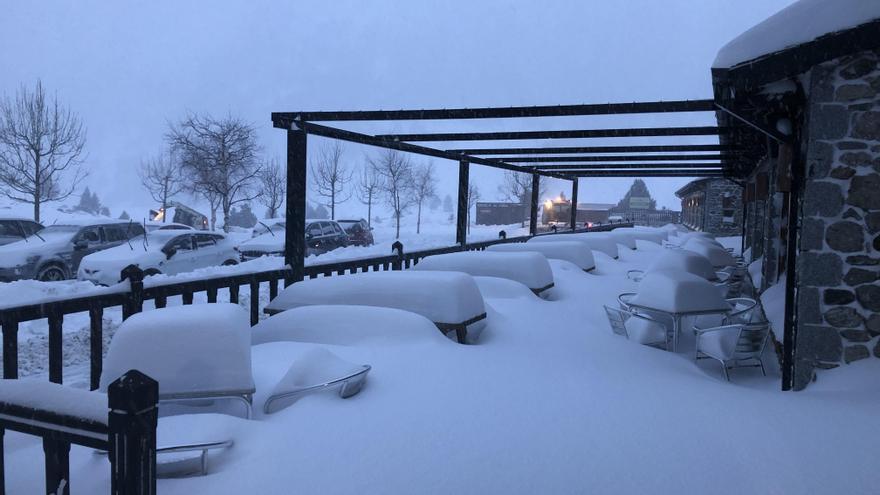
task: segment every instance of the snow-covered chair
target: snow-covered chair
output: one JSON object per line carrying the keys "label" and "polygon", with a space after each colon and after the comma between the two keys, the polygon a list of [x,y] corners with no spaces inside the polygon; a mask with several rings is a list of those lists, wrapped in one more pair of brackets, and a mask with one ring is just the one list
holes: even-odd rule
{"label": "snow-covered chair", "polygon": [[604,306],[605,312],[613,332],[641,344],[665,349],[667,344],[667,337],[668,333],[665,325],[645,315],[635,313],[621,309]]}
{"label": "snow-covered chair", "polygon": [[641,281],[645,274],[644,270],[633,269],[627,271],[626,275],[628,279],[637,282]]}
{"label": "snow-covered chair", "polygon": [[217,303],[208,305],[189,305],[150,310],[133,315],[121,324],[112,339],[104,363],[99,390],[106,391],[110,383],[130,369],[137,369],[158,381],[160,403],[213,400],[236,400],[245,403],[247,417],[251,417],[252,399],[255,389],[251,366],[250,327],[248,313],[238,305]]}
{"label": "snow-covered chair", "polygon": [[459,272],[443,272],[407,270],[403,271],[372,272],[338,277],[325,277],[296,283],[283,290],[264,310],[268,314],[273,315],[283,311],[305,306],[322,305],[359,305],[401,309],[424,316],[445,334],[455,332],[458,341],[462,343],[475,341],[485,326],[486,312],[482,296],[472,276]]}
{"label": "snow-covered chair", "polygon": [[462,272],[474,276],[503,278],[521,283],[537,295],[554,286],[552,270],[544,255],[533,251],[513,252],[478,252],[460,252],[430,256],[419,261],[411,270],[420,271]]}
{"label": "snow-covered chair", "polygon": [[616,243],[624,246],[632,250],[637,249],[636,241],[638,237],[632,231],[632,229],[618,228],[607,233],[615,240]]}
{"label": "snow-covered chair", "polygon": [[711,328],[703,329],[696,333],[696,354],[698,359],[704,357],[715,359],[721,363],[723,374],[726,380],[730,380],[728,369],[743,367],[760,367],[762,374],[766,377],[766,372],[762,360],[762,356],[769,334],[770,324],[766,322],[761,323],[725,325]]}
{"label": "snow-covered chair", "polygon": [[306,395],[324,391],[336,391],[341,398],[348,398],[360,392],[371,368],[371,365],[357,365],[343,360],[324,348],[312,348],[293,363],[272,391],[264,404],[263,408],[264,414],[270,414],[287,407]]}
{"label": "snow-covered chair", "polygon": [[500,252],[537,252],[543,255],[548,259],[558,259],[570,262],[574,264],[585,271],[592,271],[595,267],[595,263],[592,251],[587,244],[581,241],[571,240],[561,240],[556,242],[522,243],[513,243],[497,244],[487,247],[487,251]]}

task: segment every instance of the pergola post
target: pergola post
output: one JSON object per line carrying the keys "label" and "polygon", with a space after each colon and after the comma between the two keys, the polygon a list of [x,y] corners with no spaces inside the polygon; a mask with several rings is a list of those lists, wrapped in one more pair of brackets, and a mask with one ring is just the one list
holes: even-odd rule
{"label": "pergola post", "polygon": [[468,206],[469,172],[469,162],[463,159],[459,161],[458,203],[457,201],[456,236],[456,243],[460,245],[466,244],[467,238]]}
{"label": "pergola post", "polygon": [[304,280],[304,274],[306,191],[307,150],[307,136],[305,132],[300,130],[287,130],[287,177],[286,200],[285,263],[291,268],[292,273],[290,279],[285,279],[285,285]]}
{"label": "pergola post", "polygon": [[577,215],[578,193],[579,178],[576,177],[572,179],[571,201],[570,214],[570,227],[572,231],[576,230]]}
{"label": "pergola post", "polygon": [[532,173],[532,180],[531,197],[530,208],[530,235],[535,235],[537,232],[538,212],[540,177],[537,173]]}

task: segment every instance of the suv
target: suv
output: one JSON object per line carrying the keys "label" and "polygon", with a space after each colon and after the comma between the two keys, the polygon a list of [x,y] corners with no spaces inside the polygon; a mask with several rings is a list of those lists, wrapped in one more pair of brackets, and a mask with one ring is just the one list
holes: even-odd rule
{"label": "suv", "polygon": [[42,225],[31,220],[15,218],[0,218],[0,246],[12,243],[23,239],[33,234],[43,228]]}
{"label": "suv", "polygon": [[[322,254],[337,248],[348,246],[349,242],[348,236],[337,222],[330,220],[307,220],[305,228],[305,252],[306,256]],[[238,246],[242,262],[268,255],[273,256],[283,256],[285,244],[285,228],[278,226],[274,226],[266,233],[248,240]]]}
{"label": "suv", "polygon": [[337,220],[338,224],[345,230],[349,237],[349,244],[356,246],[370,246],[375,242],[372,233],[372,229],[364,219],[359,220]]}
{"label": "suv", "polygon": [[35,279],[43,281],[58,281],[75,277],[82,258],[92,253],[122,244],[131,238],[144,233],[143,227],[137,223],[105,220],[90,220],[88,221],[67,221],[47,227],[21,240],[0,247],[0,281],[6,282],[23,279]]}

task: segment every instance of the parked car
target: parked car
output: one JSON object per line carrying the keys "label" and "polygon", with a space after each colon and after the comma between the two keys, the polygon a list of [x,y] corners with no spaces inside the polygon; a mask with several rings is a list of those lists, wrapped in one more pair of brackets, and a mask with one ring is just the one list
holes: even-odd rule
{"label": "parked car", "polygon": [[0,281],[11,281],[23,279],[35,279],[43,281],[56,281],[73,278],[76,274],[82,259],[93,253],[123,244],[133,237],[143,234],[143,228],[139,223],[104,220],[83,220],[81,221],[66,221],[46,227],[26,238],[0,247]]}
{"label": "parked car", "polygon": [[129,265],[134,264],[143,270],[146,275],[167,274],[172,275],[212,266],[238,264],[238,256],[231,241],[221,234],[179,229],[167,229],[154,231],[134,238],[128,243],[86,256],[80,264],[77,279],[91,281],[100,285],[112,285],[121,281],[121,271]]}
{"label": "parked car", "polygon": [[279,228],[284,229],[286,225],[286,220],[283,218],[274,218],[261,220],[253,227],[251,237],[254,238],[270,232],[270,230],[274,231]]}
{"label": "parked car", "polygon": [[0,246],[12,243],[24,239],[38,231],[44,228],[42,225],[31,220],[18,218],[0,218]]}
{"label": "parked car", "polygon": [[160,221],[149,221],[145,222],[146,232],[152,232],[158,230],[196,230],[192,227],[184,224],[172,222],[165,223]]}
{"label": "parked car", "polygon": [[359,220],[338,220],[337,223],[345,230],[349,237],[349,244],[357,246],[370,246],[375,242],[372,233],[372,229],[364,218]]}
{"label": "parked car", "polygon": [[[337,248],[346,246],[350,243],[348,236],[337,222],[330,220],[307,220],[305,239],[306,256],[322,254]],[[242,262],[268,255],[273,256],[283,256],[285,243],[285,228],[276,225],[267,232],[244,242],[238,246]]]}

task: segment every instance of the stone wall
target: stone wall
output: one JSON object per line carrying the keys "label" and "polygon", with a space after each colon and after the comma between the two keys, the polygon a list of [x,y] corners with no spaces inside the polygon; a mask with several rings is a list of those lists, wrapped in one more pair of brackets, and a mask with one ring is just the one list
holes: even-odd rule
{"label": "stone wall", "polygon": [[815,67],[810,71],[806,138],[807,178],[801,211],[802,219],[798,263],[798,336],[795,367],[795,389],[804,388],[814,376],[814,369],[832,367],[841,362],[848,364],[874,356],[880,358],[880,214],[880,63],[880,53],[864,52],[859,54],[840,58]]}
{"label": "stone wall", "polygon": [[[705,231],[717,236],[725,236],[742,235],[742,187],[735,183],[725,179],[708,180],[705,201],[703,227]],[[724,205],[725,196],[729,197],[730,204],[728,210],[732,211],[732,222],[725,222]]]}

